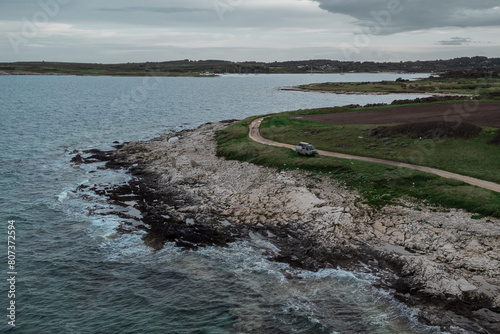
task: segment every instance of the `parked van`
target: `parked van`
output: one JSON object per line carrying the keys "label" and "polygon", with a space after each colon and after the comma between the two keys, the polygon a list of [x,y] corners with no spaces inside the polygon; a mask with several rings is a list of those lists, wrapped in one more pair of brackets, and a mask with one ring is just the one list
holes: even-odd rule
{"label": "parked van", "polygon": [[313,156],[317,154],[317,150],[314,147],[314,146],[305,142],[300,142],[300,143],[296,145],[296,151],[299,155],[308,156]]}

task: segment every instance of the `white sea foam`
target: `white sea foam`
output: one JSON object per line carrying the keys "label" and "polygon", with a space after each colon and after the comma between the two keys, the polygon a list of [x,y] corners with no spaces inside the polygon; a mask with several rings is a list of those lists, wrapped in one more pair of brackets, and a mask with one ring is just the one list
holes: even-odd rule
{"label": "white sea foam", "polygon": [[95,237],[100,238],[108,238],[116,234],[116,230],[120,225],[120,221],[118,217],[108,216],[104,216],[100,217],[94,217],[91,221],[90,233],[92,233]]}
{"label": "white sea foam", "polygon": [[57,197],[58,197],[58,201],[62,203],[64,201],[68,198],[68,192],[66,191],[64,191],[60,193]]}
{"label": "white sea foam", "polygon": [[327,269],[321,269],[316,272],[308,271],[304,270],[299,272],[297,276],[306,279],[316,279],[316,280],[328,278],[332,278],[337,280],[341,280],[345,282],[360,283],[364,283],[368,285],[369,281],[360,278],[356,276],[354,272],[347,271],[340,269],[335,269],[329,268]]}
{"label": "white sea foam", "polygon": [[102,244],[102,248],[107,249],[106,256],[107,260],[113,262],[124,262],[122,261],[137,263],[142,263],[154,255],[154,250],[146,246],[142,240],[142,235],[138,233],[136,234],[125,234],[117,235],[116,238],[108,239],[106,243]]}

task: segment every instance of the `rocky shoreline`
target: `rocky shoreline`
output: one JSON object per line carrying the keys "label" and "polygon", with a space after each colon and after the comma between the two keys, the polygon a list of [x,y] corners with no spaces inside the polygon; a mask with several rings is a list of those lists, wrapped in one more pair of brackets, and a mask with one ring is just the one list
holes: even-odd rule
{"label": "rocky shoreline", "polygon": [[137,203],[135,208],[141,212],[146,233],[144,240],[147,245],[159,250],[168,240],[183,248],[193,249],[210,245],[225,246],[236,240],[247,239],[264,248],[269,258],[313,271],[324,267],[353,269],[360,266],[375,271],[382,270],[388,273],[378,284],[407,305],[418,308],[418,315],[422,322],[439,326],[452,333],[462,333],[457,327],[478,333],[500,333],[500,220],[492,218],[472,219],[473,214],[458,210],[440,210],[436,208],[417,208],[409,202],[407,207],[391,206],[376,210],[363,204],[358,194],[327,178],[310,177],[300,170],[281,172],[247,163],[226,160],[217,156],[214,132],[228,125],[223,122],[205,124],[197,129],[168,134],[145,142],[131,142],[110,153],[96,152],[86,159],[77,154],[72,163],[107,161],[107,168],[128,168],[134,177],[129,184],[106,192],[111,200],[122,203],[133,200]]}

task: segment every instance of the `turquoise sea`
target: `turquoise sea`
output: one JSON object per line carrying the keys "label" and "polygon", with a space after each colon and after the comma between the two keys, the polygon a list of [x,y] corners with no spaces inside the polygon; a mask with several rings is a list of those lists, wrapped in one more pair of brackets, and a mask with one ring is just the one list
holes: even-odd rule
{"label": "turquoise sea", "polygon": [[[226,248],[209,247],[195,251],[182,251],[169,244],[157,253],[143,244],[140,231],[130,234],[119,234],[116,229],[124,218],[109,213],[118,210],[97,194],[76,191],[80,185],[120,184],[129,180],[126,172],[100,169],[99,164],[75,166],[69,163],[75,150],[109,149],[118,142],[152,138],[171,131],[197,127],[206,122],[242,118],[253,115],[305,108],[388,102],[411,96],[389,95],[341,95],[284,91],[278,88],[313,82],[394,80],[398,77],[413,78],[426,75],[378,74],[350,74],[346,75],[229,75],[213,78],[139,78],[52,76],[0,76],[0,243],[2,254],[0,266],[0,333],[203,333],[210,334],[259,333],[439,333],[438,329],[428,327],[418,322],[412,310],[392,299],[388,292],[376,289],[369,274],[330,269],[317,272],[293,270],[284,264],[268,261],[258,248],[247,242],[237,242]],[[15,227],[15,240],[11,239],[12,268],[8,267],[8,222]],[[11,301],[15,302],[15,321],[8,318]],[[6,281],[15,276],[15,285]]]}

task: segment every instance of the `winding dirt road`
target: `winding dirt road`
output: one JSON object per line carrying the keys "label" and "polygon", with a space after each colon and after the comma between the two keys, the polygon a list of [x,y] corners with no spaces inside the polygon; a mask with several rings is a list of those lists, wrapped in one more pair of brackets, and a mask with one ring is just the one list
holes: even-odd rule
{"label": "winding dirt road", "polygon": [[[393,161],[389,160],[367,157],[357,156],[340,153],[318,150],[318,154],[323,156],[360,161],[383,164],[391,166],[400,167],[416,170],[437,175],[449,179],[458,180],[469,184],[500,193],[500,185],[489,181],[486,181],[471,177],[445,171],[434,168]],[[253,121],[249,126],[249,135],[250,139],[262,144],[279,147],[287,148],[295,150],[295,146],[288,144],[276,142],[262,137],[260,133],[260,126],[265,117],[263,117]]]}

